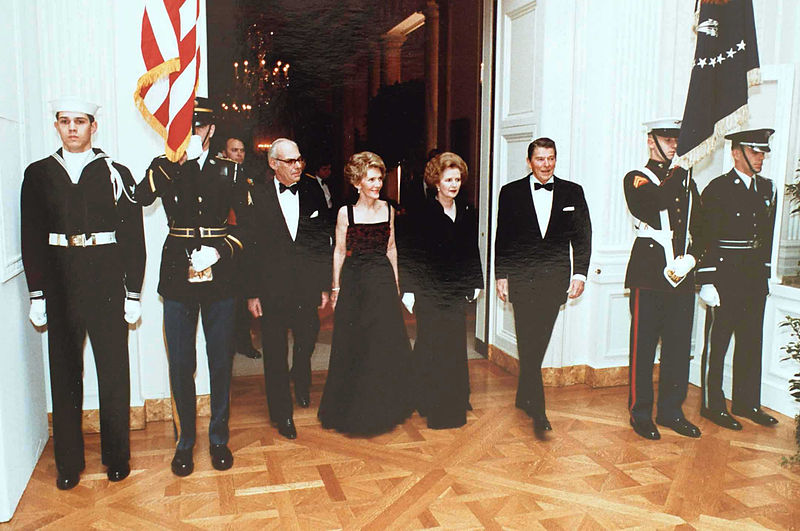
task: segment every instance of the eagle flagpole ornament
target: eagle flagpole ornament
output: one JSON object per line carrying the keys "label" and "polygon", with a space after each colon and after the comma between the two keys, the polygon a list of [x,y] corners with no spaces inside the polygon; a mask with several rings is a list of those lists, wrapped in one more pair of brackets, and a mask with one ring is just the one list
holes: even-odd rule
{"label": "eagle flagpole ornament", "polygon": [[688,93],[675,158],[671,165],[689,169],[713,151],[722,141],[725,135],[748,119],[748,88],[761,83],[752,0],[699,0],[696,16],[696,48]]}
{"label": "eagle flagpole ornament", "polygon": [[199,0],[145,0],[145,6],[141,27],[141,52],[147,72],[139,78],[134,95],[136,105],[145,120],[165,141],[165,154],[169,160],[176,162],[183,156],[192,133],[192,123],[194,104],[199,77],[200,59],[199,41],[197,37],[197,27],[200,9]]}

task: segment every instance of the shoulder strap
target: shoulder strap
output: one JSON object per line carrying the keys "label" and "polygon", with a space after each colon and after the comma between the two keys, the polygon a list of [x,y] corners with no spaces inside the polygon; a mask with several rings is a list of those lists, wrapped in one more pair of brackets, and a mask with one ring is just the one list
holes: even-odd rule
{"label": "shoulder strap", "polygon": [[347,205],[347,209],[348,221],[350,225],[354,225],[354,219],[353,206],[350,204]]}
{"label": "shoulder strap", "polygon": [[388,212],[387,217],[387,221],[391,222],[391,214],[392,208],[391,203],[390,203],[387,201]]}

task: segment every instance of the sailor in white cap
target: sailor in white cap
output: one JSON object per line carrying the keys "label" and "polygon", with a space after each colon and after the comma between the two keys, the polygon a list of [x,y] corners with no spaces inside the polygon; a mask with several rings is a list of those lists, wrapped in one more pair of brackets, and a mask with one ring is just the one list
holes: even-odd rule
{"label": "sailor in white cap", "polygon": [[22,256],[31,300],[30,319],[36,327],[48,326],[49,360],[53,410],[52,416],[55,459],[58,472],[57,487],[65,491],[77,485],[85,465],[81,426],[83,390],[83,348],[88,331],[96,364],[100,401],[101,451],[109,481],[120,481],[129,475],[129,402],[128,323],[136,323],[141,313],[139,300],[144,271],[145,255],[141,207],[131,199],[135,183],[128,168],[112,160],[100,149],[92,148],[92,135],[97,129],[95,115],[99,106],[77,98],[63,98],[51,102],[56,128],[63,146],[50,156],[29,165],[25,171],[21,194],[21,226]]}
{"label": "sailor in white cap", "polygon": [[627,268],[625,286],[630,289],[630,308],[631,314],[629,400],[630,422],[636,433],[647,439],[660,439],[660,434],[652,419],[654,401],[653,372],[656,347],[661,341],[660,370],[656,423],[687,437],[700,437],[700,430],[685,418],[681,408],[687,393],[694,307],[693,252],[690,248],[689,225],[696,232],[699,197],[695,183],[682,168],[670,170],[670,163],[675,153],[681,121],[675,117],[646,122],[649,159],[644,167],[629,172],[623,179],[626,203],[635,220],[636,235]]}
{"label": "sailor in white cap", "polygon": [[729,134],[725,138],[730,140],[734,167],[727,173],[712,180],[702,193],[702,213],[706,229],[705,250],[698,264],[697,282],[702,285],[699,296],[708,305],[705,328],[705,340],[701,362],[702,415],[723,427],[735,430],[743,429],[741,423],[728,413],[722,388],[724,360],[733,334],[736,338],[733,362],[732,413],[747,418],[760,425],[771,426],[779,421],[761,409],[760,399],[763,320],[771,266],[772,239],[775,220],[776,191],[772,181],[760,175],[773,129],[754,129]]}

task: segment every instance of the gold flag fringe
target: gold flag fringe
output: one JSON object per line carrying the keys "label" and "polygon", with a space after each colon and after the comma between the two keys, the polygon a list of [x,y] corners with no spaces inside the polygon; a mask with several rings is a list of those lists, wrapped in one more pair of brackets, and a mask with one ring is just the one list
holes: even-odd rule
{"label": "gold flag fringe", "polygon": [[[748,103],[744,105],[715,123],[714,130],[711,136],[706,139],[684,155],[673,159],[671,167],[679,166],[687,170],[694,166],[707,156],[711,154],[719,145],[727,134],[747,121],[749,117],[749,108]],[[755,68],[747,72],[748,87],[752,87],[761,83],[761,77],[760,68]]]}

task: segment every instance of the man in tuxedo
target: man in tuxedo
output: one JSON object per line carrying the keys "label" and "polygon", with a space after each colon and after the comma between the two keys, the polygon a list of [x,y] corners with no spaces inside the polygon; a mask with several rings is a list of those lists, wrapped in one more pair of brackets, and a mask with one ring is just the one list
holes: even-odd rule
{"label": "man in tuxedo", "polygon": [[144,178],[136,187],[135,198],[145,207],[160,197],[167,217],[169,232],[163,244],[158,292],[164,299],[164,333],[167,344],[170,384],[176,412],[173,419],[177,441],[175,454],[170,466],[176,476],[187,476],[193,472],[193,449],[196,438],[196,394],[194,377],[196,370],[196,341],[198,317],[202,316],[209,370],[211,416],[208,433],[212,466],[219,471],[231,468],[234,459],[227,443],[229,439],[230,392],[233,352],[233,333],[238,258],[243,246],[236,219],[243,209],[244,178],[240,165],[210,154],[209,147],[215,128],[214,114],[206,98],[196,98],[192,134],[184,156],[177,162],[171,162],[164,154],[152,160]]}
{"label": "man in tuxedo", "polygon": [[[317,309],[327,305],[331,281],[331,251],[326,212],[327,206],[322,190],[314,180],[303,178],[304,161],[296,144],[289,139],[279,139],[273,142],[268,154],[268,162],[275,175],[253,185],[250,192],[250,205],[246,218],[248,244],[252,246],[244,258],[247,284],[248,307],[253,316],[260,319],[267,401],[271,421],[277,425],[279,433],[290,440],[296,438],[289,381],[293,380],[296,400],[300,407],[307,408],[310,402],[309,391],[311,380],[310,362],[320,325]],[[288,330],[293,332],[294,342],[291,373],[287,365]]]}
{"label": "man in tuxedo", "polygon": [[[591,222],[583,191],[578,184],[555,177],[556,149],[554,141],[548,138],[538,138],[528,146],[527,161],[531,173],[521,179],[506,184],[500,191],[495,249],[496,287],[499,299],[513,303],[520,369],[516,405],[532,417],[534,430],[538,437],[552,429],[546,416],[541,366],[560,307],[569,298],[575,299],[583,293],[591,254]],[[570,261],[570,247],[573,257]]]}
{"label": "man in tuxedo", "polygon": [[[239,353],[251,359],[261,359],[261,354],[253,345],[250,331],[252,318],[247,307],[247,300],[237,298],[235,313],[234,338],[235,352]],[[234,137],[229,137],[226,141],[222,156],[240,165],[244,164],[246,151],[244,143],[241,139]]]}
{"label": "man in tuxedo", "polygon": [[764,426],[774,426],[779,421],[760,408],[763,321],[771,267],[772,240],[775,221],[776,193],[772,180],[759,175],[766,155],[770,152],[769,137],[774,133],[774,129],[756,129],[729,134],[725,138],[731,141],[731,150],[734,166],[729,172],[712,180],[703,191],[701,211],[705,236],[705,251],[698,262],[697,283],[701,284],[700,297],[708,306],[705,328],[705,341],[701,360],[702,416],[725,428],[741,431],[743,425],[728,413],[722,388],[724,361],[733,334],[736,340],[733,362],[732,407],[731,412]]}

